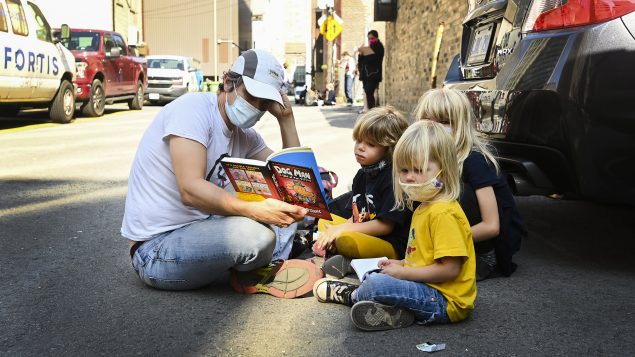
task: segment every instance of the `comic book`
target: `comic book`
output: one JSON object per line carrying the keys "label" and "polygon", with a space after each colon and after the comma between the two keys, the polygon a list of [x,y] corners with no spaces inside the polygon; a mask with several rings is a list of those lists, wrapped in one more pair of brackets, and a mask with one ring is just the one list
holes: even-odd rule
{"label": "comic book", "polygon": [[322,184],[317,163],[314,154],[309,147],[292,147],[275,153],[269,156],[266,162],[257,160],[226,157],[221,160],[224,170],[237,193],[254,194],[267,198],[273,198],[306,208],[310,216],[331,220],[326,198]]}

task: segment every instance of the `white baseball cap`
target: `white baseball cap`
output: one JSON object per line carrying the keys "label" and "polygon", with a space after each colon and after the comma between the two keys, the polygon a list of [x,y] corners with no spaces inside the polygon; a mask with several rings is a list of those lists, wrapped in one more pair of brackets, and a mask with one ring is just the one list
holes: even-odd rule
{"label": "white baseball cap", "polygon": [[283,69],[278,60],[268,52],[260,49],[251,49],[244,52],[239,56],[231,67],[230,71],[241,75],[246,89],[250,95],[259,98],[273,100],[283,105],[283,101],[280,92],[283,85]]}

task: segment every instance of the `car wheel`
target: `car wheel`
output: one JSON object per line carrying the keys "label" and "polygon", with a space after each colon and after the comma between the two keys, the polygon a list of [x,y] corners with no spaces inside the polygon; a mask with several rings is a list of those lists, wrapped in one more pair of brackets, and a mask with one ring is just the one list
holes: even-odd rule
{"label": "car wheel", "polygon": [[49,109],[49,118],[54,122],[63,124],[70,123],[73,119],[75,108],[75,97],[73,85],[67,80],[62,81],[57,93],[53,99]]}
{"label": "car wheel", "polygon": [[83,114],[90,117],[98,117],[103,115],[105,107],[105,94],[102,82],[98,79],[95,79],[92,83],[90,94],[89,101],[84,104],[81,109]]}
{"label": "car wheel", "polygon": [[140,110],[143,108],[144,98],[144,93],[142,84],[138,84],[137,90],[135,94],[135,97],[129,101],[128,102],[129,109],[134,110]]}

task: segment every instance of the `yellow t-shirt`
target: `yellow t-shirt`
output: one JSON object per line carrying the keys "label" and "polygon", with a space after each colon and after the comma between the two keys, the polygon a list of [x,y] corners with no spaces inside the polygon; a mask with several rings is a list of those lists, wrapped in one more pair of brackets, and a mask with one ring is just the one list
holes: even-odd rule
{"label": "yellow t-shirt", "polygon": [[420,206],[413,212],[405,260],[405,267],[419,267],[431,265],[438,259],[445,257],[465,257],[459,274],[454,280],[441,283],[425,283],[441,292],[448,302],[447,307],[447,314],[452,322],[457,322],[466,318],[474,308],[474,301],[476,297],[475,264],[475,255],[470,226],[466,217],[457,201],[436,202],[424,207]]}

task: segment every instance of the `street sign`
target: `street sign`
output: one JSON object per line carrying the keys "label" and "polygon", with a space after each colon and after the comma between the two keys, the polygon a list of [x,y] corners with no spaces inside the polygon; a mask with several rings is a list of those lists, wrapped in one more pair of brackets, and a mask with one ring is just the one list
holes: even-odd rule
{"label": "street sign", "polygon": [[333,16],[329,16],[324,22],[321,26],[320,31],[325,37],[329,41],[333,41],[340,34],[343,29],[343,27]]}

